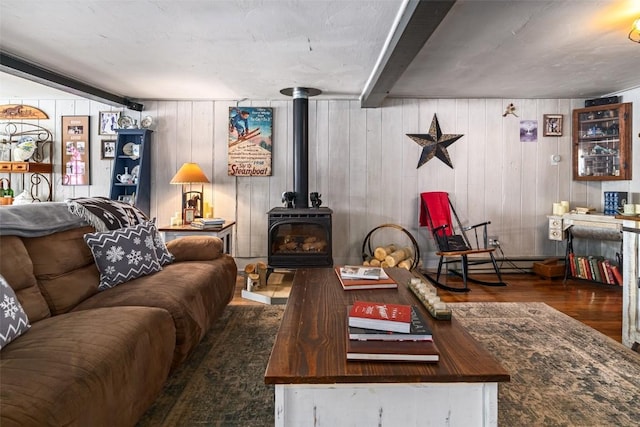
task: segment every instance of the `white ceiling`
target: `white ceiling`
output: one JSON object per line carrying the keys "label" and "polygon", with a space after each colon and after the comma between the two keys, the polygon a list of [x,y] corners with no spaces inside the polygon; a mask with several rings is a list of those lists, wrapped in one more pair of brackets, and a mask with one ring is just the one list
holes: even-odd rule
{"label": "white ceiling", "polygon": [[[404,0],[108,0],[0,0],[0,50],[120,96],[136,99],[281,99],[280,88],[299,86],[320,88],[325,98],[358,98],[363,92],[404,5]],[[633,20],[640,17],[640,0],[597,1],[495,0],[458,0],[402,75],[389,90],[389,96],[419,98],[468,97],[489,98],[569,98],[594,97],[640,86],[640,45],[626,38]],[[23,80],[2,75],[0,79],[0,97],[28,98]]]}

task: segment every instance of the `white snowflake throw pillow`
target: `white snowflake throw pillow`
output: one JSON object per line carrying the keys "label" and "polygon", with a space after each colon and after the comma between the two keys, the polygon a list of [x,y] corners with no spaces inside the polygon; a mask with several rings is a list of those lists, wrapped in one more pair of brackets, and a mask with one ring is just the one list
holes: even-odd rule
{"label": "white snowflake throw pillow", "polygon": [[156,255],[156,249],[152,229],[153,225],[148,222],[130,227],[104,232],[88,233],[83,236],[92,253],[100,274],[99,290],[104,290],[136,278],[162,270],[161,266]]}
{"label": "white snowflake throw pillow", "polygon": [[14,291],[6,281],[4,277],[0,275],[0,349],[4,348],[7,344],[27,331],[30,327],[28,318],[17,298]]}

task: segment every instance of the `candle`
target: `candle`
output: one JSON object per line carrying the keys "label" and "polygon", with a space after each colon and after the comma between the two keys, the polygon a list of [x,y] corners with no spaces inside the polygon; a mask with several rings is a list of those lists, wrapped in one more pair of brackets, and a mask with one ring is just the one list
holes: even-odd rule
{"label": "candle", "polygon": [[442,310],[446,309],[446,304],[443,302],[439,301],[433,304],[435,310]]}

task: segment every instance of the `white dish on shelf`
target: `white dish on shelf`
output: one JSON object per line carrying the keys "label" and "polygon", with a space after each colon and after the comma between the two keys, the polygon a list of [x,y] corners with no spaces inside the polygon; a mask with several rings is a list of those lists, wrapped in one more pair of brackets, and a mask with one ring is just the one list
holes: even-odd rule
{"label": "white dish on shelf", "polygon": [[150,128],[152,126],[153,122],[153,118],[150,116],[146,116],[140,121],[141,128],[146,129]]}
{"label": "white dish on shelf", "polygon": [[134,121],[130,116],[122,115],[118,120],[118,126],[121,128],[132,128],[134,125]]}
{"label": "white dish on shelf", "polygon": [[13,161],[26,161],[32,156],[35,151],[36,147],[36,142],[34,138],[30,136],[23,136],[18,142],[16,146],[13,150]]}
{"label": "white dish on shelf", "polygon": [[133,183],[137,183],[139,178],[140,165],[135,165],[137,166],[134,166],[131,172]]}
{"label": "white dish on shelf", "polygon": [[132,142],[129,142],[123,146],[123,154],[130,157],[132,160],[136,160],[140,157],[139,153],[140,149],[140,145]]}

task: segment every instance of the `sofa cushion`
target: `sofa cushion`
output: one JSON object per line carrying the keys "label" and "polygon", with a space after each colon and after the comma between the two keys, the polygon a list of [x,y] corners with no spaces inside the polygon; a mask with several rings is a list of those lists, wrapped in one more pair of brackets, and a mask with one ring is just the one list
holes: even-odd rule
{"label": "sofa cushion", "polygon": [[68,207],[70,212],[81,217],[88,223],[94,226],[97,231],[102,231],[113,230],[143,223],[150,220],[141,210],[130,204],[114,200],[104,197],[92,197],[90,198],[77,198],[67,200]]}
{"label": "sofa cushion", "polygon": [[22,239],[16,236],[0,236],[0,246],[1,250],[0,263],[0,274],[2,274],[15,292],[18,299],[31,322],[33,323],[45,318],[50,317],[51,313],[46,301],[38,286],[31,257]]}
{"label": "sofa cushion", "polygon": [[221,256],[223,252],[223,243],[220,238],[212,236],[185,236],[170,241],[166,243],[167,248],[174,256],[176,262],[189,261],[200,261],[213,260]]}
{"label": "sofa cushion", "polygon": [[[82,301],[98,292],[99,274],[91,252],[84,240],[84,234],[96,231],[93,227],[86,226],[78,228],[60,232],[46,236],[22,239],[33,265],[33,272],[42,293],[53,315],[65,313]],[[29,310],[25,308],[32,323],[35,321]],[[10,282],[16,290],[15,284],[8,278]]]}
{"label": "sofa cushion", "polygon": [[0,274],[0,349],[4,348],[6,345],[27,331],[30,327],[28,318],[24,310],[20,304],[13,290],[6,281],[4,277]]}
{"label": "sofa cushion", "polygon": [[176,346],[174,354],[173,368],[182,362],[193,350],[233,297],[237,274],[237,267],[233,258],[226,254],[214,261],[185,262],[170,264],[157,274],[141,277],[99,293],[84,301],[73,309],[75,311],[93,309],[99,307],[139,306],[160,307],[171,313],[176,327]]}
{"label": "sofa cushion", "polygon": [[160,271],[162,268],[159,263],[156,254],[155,242],[152,233],[153,224],[145,222],[134,226],[105,232],[87,233],[84,238],[93,255],[100,274],[100,282],[98,288],[104,290],[133,279]]}
{"label": "sofa cushion", "polygon": [[31,330],[3,349],[0,361],[0,423],[1,427],[24,426],[133,426],[160,393],[168,375],[175,342],[175,331],[171,317],[165,310],[143,307],[120,307],[75,312],[52,317],[32,325]]}

